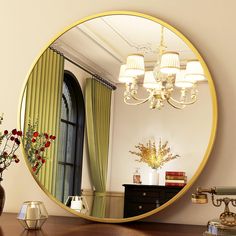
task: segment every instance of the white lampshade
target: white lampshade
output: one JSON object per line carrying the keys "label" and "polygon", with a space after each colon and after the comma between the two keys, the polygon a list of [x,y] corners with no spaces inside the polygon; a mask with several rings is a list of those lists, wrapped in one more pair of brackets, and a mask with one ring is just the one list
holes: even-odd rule
{"label": "white lampshade", "polygon": [[119,78],[118,80],[122,83],[126,83],[128,84],[133,82],[134,80],[135,79],[131,76],[127,75],[126,68],[126,64],[122,64],[124,65],[121,65],[120,69]]}
{"label": "white lampshade", "polygon": [[160,66],[160,71],[165,74],[175,74],[180,71],[180,66],[179,53],[175,52],[169,52],[167,51],[162,54]]}
{"label": "white lampshade", "polygon": [[190,81],[185,78],[185,72],[187,71],[183,70],[180,70],[176,75],[175,82],[175,86],[181,88],[189,88],[193,87],[194,83],[191,81]]}
{"label": "white lampshade", "polygon": [[145,69],[144,64],[144,56],[139,54],[132,54],[127,57],[126,66],[126,74],[133,77],[144,74]]}
{"label": "white lampshade", "polygon": [[155,80],[153,71],[147,71],[146,73],[145,71],[143,86],[144,87],[148,89],[161,89],[162,86],[160,82],[158,82]]}
{"label": "white lampshade", "polygon": [[186,69],[186,73],[185,78],[190,81],[194,82],[198,81],[202,81],[205,80],[204,72],[200,62],[197,60],[191,60],[187,62]]}

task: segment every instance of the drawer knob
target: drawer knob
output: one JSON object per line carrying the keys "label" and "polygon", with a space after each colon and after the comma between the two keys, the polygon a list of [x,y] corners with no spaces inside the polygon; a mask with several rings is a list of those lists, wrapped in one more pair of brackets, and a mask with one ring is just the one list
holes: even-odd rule
{"label": "drawer knob", "polygon": [[139,205],[138,208],[141,209],[143,208],[142,205]]}
{"label": "drawer knob", "polygon": [[141,195],[146,196],[147,195],[146,192],[142,192],[144,193]]}

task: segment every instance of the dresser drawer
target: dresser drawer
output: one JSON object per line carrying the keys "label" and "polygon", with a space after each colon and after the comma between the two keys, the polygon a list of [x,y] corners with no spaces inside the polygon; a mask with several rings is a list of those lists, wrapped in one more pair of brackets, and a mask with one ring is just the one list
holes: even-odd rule
{"label": "dresser drawer", "polygon": [[129,202],[129,203],[125,205],[124,212],[124,217],[129,217],[136,216],[142,214],[143,214],[152,210],[156,209],[157,205],[154,203],[143,203]]}
{"label": "dresser drawer", "polygon": [[161,196],[159,191],[152,191],[144,189],[138,189],[140,190],[134,189],[127,189],[125,192],[125,197],[127,197],[127,199],[131,199],[135,200],[135,198],[138,199],[140,198],[144,200],[144,199],[151,198],[159,198]]}

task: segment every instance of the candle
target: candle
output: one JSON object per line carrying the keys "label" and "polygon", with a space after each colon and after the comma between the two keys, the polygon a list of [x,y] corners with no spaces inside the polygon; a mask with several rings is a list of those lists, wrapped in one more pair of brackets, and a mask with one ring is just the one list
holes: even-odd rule
{"label": "candle", "polygon": [[71,209],[78,210],[76,211],[81,211],[82,209],[82,199],[79,197],[75,197],[75,199],[71,201]]}
{"label": "candle", "polygon": [[43,203],[39,201],[27,201],[23,203],[17,218],[22,225],[25,229],[40,229],[48,217],[48,215]]}
{"label": "candle", "polygon": [[40,215],[39,210],[34,204],[30,204],[32,205],[28,206],[26,214],[27,223],[29,228],[36,228],[37,224],[37,222],[40,218]]}

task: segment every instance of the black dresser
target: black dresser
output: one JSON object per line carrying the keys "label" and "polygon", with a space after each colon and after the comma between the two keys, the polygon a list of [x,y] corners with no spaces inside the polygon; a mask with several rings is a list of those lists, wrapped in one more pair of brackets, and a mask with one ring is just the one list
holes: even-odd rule
{"label": "black dresser", "polygon": [[168,201],[178,193],[183,187],[173,186],[148,185],[128,184],[122,184],[125,188],[124,207],[124,218],[136,216],[147,212],[153,210]]}

